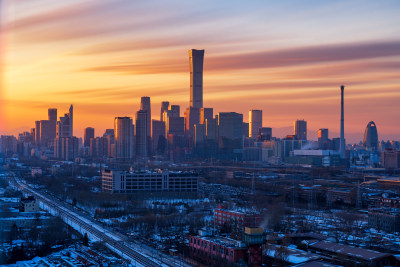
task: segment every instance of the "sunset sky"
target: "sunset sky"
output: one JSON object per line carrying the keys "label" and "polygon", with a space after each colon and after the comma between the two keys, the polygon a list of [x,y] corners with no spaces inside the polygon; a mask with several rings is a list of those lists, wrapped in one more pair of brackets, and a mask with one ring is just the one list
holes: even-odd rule
{"label": "sunset sky", "polygon": [[400,1],[206,1],[113,1],[1,0],[0,109],[0,134],[14,134],[34,127],[34,120],[47,119],[47,107],[58,108],[58,117],[67,112],[70,104],[74,104],[74,135],[82,136],[84,127],[95,127],[97,135],[102,135],[105,128],[113,128],[113,117],[118,116],[133,116],[138,109],[141,96],[151,96],[153,119],[159,119],[161,100],[181,105],[181,114],[189,103],[189,68],[188,49],[205,49],[204,76],[204,107],[214,107],[214,112],[235,111],[243,114],[247,122],[249,109],[263,109],[263,125],[276,128],[292,126],[295,119],[307,119],[309,131],[329,127],[331,139],[339,132],[340,108],[340,85],[345,84],[345,136],[351,141],[361,140],[366,124],[372,120],[376,123],[380,139],[400,140]]}

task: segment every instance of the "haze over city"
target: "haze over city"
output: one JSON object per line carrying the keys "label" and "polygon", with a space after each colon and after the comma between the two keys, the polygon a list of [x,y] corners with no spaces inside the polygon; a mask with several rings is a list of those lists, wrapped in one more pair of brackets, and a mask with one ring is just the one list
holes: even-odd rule
{"label": "haze over city", "polygon": [[[1,41],[0,134],[15,134],[31,128],[36,119],[45,118],[47,108],[52,107],[67,111],[70,104],[75,104],[74,135],[81,136],[88,125],[95,127],[99,133],[113,126],[113,118],[117,116],[132,116],[139,109],[140,97],[146,95],[151,97],[153,110],[158,110],[161,101],[170,100],[185,110],[189,102],[189,68],[187,50],[193,48],[204,49],[204,106],[215,108],[213,112],[233,111],[244,114],[244,121],[248,121],[248,109],[263,109],[263,125],[274,128],[291,127],[296,119],[307,119],[309,131],[328,127],[332,136],[338,136],[340,103],[339,84],[346,84],[345,115],[345,137],[351,142],[361,141],[365,127],[371,119],[377,124],[380,139],[399,139],[400,67],[400,52],[399,1],[378,2],[374,1],[308,1],[299,5],[292,2],[275,2],[189,1],[147,2],[125,1],[36,1],[1,1]],[[158,120],[158,113],[153,113],[152,117]]]}

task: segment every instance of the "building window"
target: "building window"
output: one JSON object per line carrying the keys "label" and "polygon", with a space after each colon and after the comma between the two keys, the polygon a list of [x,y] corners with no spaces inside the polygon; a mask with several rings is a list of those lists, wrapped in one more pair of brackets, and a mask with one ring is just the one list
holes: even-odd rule
{"label": "building window", "polygon": [[230,256],[233,257],[233,251],[231,251]]}

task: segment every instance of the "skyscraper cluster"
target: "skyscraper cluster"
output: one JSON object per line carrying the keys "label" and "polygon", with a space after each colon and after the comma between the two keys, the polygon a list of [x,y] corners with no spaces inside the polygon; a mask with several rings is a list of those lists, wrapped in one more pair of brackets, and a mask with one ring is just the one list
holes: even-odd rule
{"label": "skyscraper cluster", "polygon": [[[210,158],[225,160],[264,161],[279,163],[296,154],[305,154],[294,151],[301,150],[316,149],[330,151],[319,154],[339,155],[342,159],[346,157],[345,152],[344,127],[344,86],[340,86],[341,96],[340,138],[329,139],[328,129],[322,128],[318,130],[318,142],[308,140],[307,120],[295,120],[293,133],[281,139],[273,137],[272,128],[263,126],[263,109],[250,109],[248,115],[249,122],[245,122],[242,114],[235,112],[220,112],[215,115],[213,107],[204,107],[203,94],[203,78],[204,50],[189,49],[190,93],[189,105],[182,114],[181,107],[166,99],[160,103],[159,119],[152,119],[151,98],[147,95],[140,98],[140,108],[136,111],[134,116],[119,116],[114,118],[114,127],[106,130],[102,135],[97,136],[94,127],[85,127],[82,140],[74,136],[74,112],[72,104],[67,112],[57,120],[57,109],[52,108],[48,109],[48,119],[35,121],[35,126],[31,131],[20,134],[18,143],[15,139],[6,136],[1,139],[3,151],[13,151],[15,147],[25,155],[33,155],[66,160],[73,160],[78,157],[86,157],[97,161],[112,160],[118,162],[133,162],[144,163],[151,159],[177,161],[189,159]],[[364,148],[376,151],[380,145],[378,141],[376,126],[374,122],[370,122],[365,130],[364,141]]]}

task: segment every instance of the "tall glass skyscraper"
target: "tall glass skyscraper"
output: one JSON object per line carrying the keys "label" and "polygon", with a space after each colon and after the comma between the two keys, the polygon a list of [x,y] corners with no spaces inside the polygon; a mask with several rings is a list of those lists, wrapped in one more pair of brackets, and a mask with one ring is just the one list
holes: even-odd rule
{"label": "tall glass skyscraper", "polygon": [[203,70],[204,54],[204,50],[189,49],[190,69],[190,107],[199,108],[203,108]]}
{"label": "tall glass skyscraper", "polygon": [[134,127],[132,118],[128,117],[116,117],[114,121],[115,146],[115,156],[116,160],[129,160],[134,158]]}

